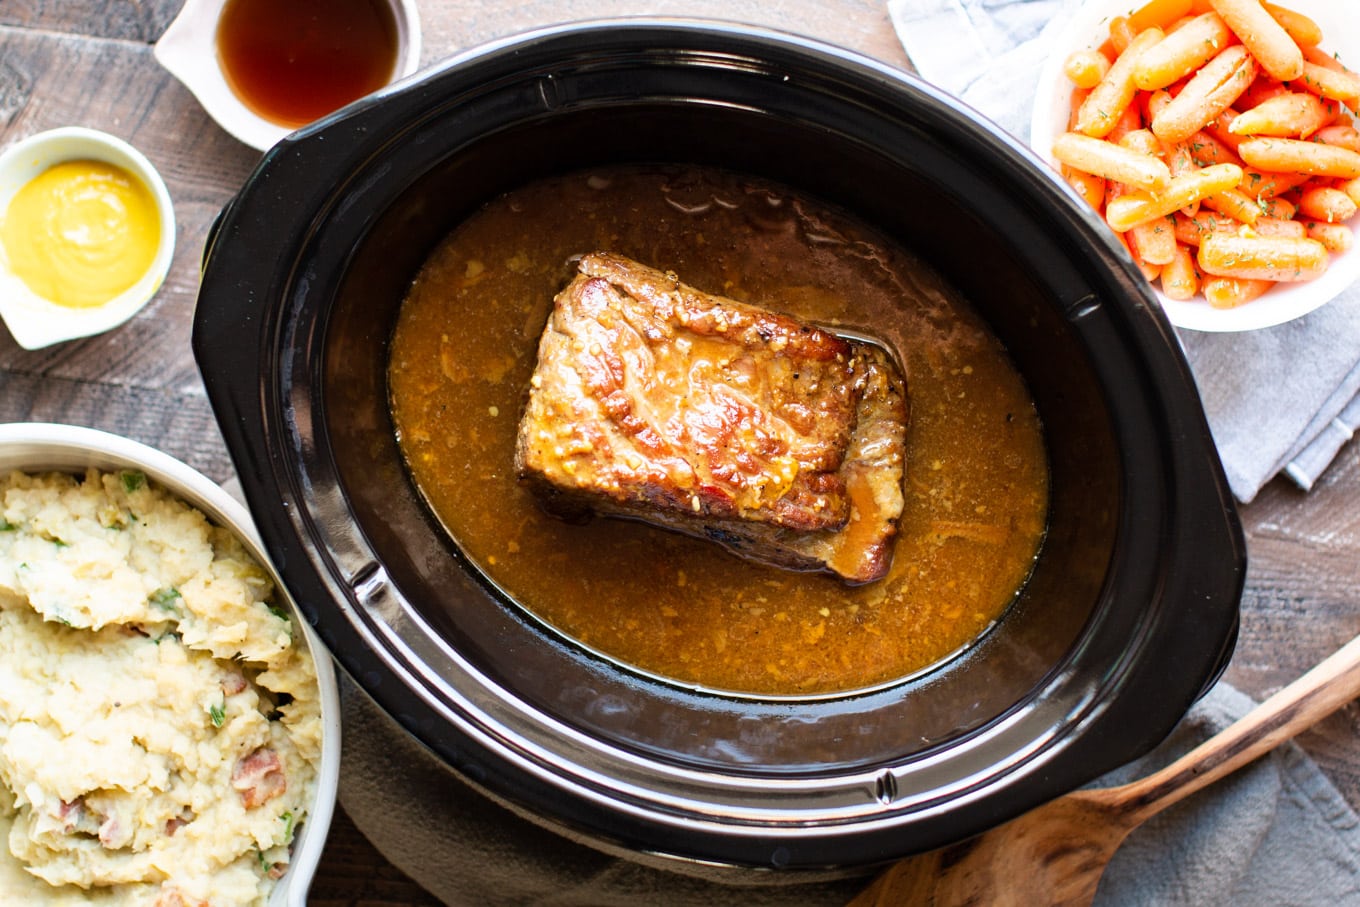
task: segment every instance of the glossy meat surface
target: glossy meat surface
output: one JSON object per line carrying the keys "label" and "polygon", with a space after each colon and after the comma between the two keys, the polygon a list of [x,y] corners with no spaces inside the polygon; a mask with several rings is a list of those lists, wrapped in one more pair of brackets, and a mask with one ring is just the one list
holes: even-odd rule
{"label": "glossy meat surface", "polygon": [[538,360],[517,441],[516,470],[559,510],[630,517],[711,539],[744,556],[788,568],[831,571],[852,582],[867,582],[885,575],[902,502],[903,450],[907,413],[905,390],[894,361],[876,346],[847,339],[792,318],[686,286],[674,276],[606,252],[583,256],[577,277],[559,294],[539,345]]}

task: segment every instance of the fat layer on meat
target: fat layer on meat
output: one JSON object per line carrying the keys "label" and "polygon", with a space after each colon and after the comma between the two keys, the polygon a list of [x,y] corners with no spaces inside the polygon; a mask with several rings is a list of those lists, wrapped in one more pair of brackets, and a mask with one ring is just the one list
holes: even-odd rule
{"label": "fat layer on meat", "polygon": [[907,415],[906,388],[894,361],[882,349],[752,305],[695,290],[672,275],[613,254],[596,252],[581,258],[577,276],[559,293],[543,335],[516,446],[516,471],[558,511],[630,517],[713,540],[745,557],[793,569],[830,571],[851,582],[869,582],[886,574],[902,502],[903,452]]}

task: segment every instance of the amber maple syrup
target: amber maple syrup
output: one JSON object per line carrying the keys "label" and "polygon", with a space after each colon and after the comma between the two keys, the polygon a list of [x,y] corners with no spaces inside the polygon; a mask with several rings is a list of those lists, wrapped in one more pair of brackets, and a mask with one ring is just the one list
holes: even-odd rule
{"label": "amber maple syrup", "polygon": [[302,126],[390,82],[397,59],[397,25],[387,0],[226,0],[217,29],[218,56],[230,87],[245,105],[267,120],[289,127]]}

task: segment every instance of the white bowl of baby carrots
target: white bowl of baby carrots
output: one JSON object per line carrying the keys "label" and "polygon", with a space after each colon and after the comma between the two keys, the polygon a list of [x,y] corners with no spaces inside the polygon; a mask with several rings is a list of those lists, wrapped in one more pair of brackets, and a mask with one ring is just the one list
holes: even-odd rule
{"label": "white bowl of baby carrots", "polygon": [[1110,225],[1149,280],[1174,325],[1201,331],[1241,331],[1273,326],[1302,316],[1327,302],[1360,279],[1360,134],[1356,127],[1360,98],[1360,34],[1351,0],[1089,0],[1073,10],[1040,77],[1031,127],[1031,144]]}

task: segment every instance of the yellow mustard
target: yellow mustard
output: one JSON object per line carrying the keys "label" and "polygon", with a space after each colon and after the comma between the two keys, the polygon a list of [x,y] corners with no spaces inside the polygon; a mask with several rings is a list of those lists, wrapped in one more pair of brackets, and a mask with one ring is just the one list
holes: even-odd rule
{"label": "yellow mustard", "polygon": [[95,307],[107,303],[135,284],[152,264],[160,239],[161,225],[154,197],[141,181],[123,169],[101,161],[77,160],[56,164],[20,188],[11,200],[0,227],[0,238],[12,272],[36,294],[59,305],[75,308]]}

